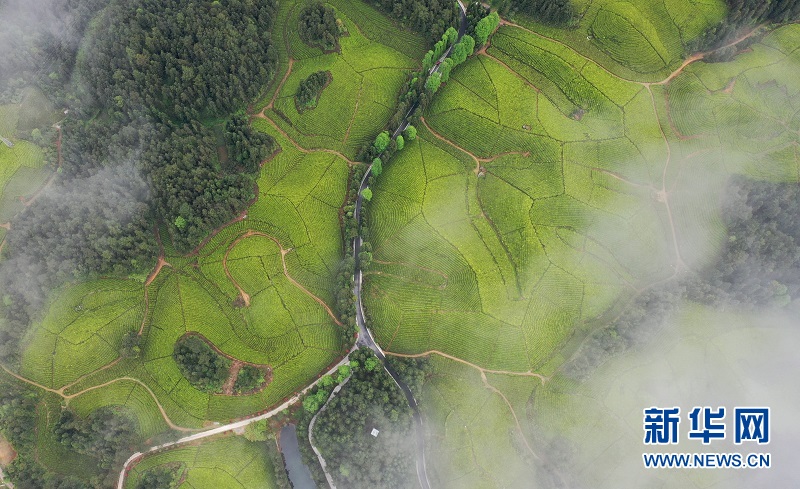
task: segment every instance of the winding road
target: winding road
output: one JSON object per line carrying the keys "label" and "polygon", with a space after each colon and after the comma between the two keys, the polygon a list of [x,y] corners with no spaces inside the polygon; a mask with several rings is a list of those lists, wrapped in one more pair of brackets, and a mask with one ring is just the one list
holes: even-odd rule
{"label": "winding road", "polygon": [[[353,247],[355,258],[354,294],[356,298],[358,334],[356,344],[350,353],[362,345],[370,348],[382,362],[386,370],[404,394],[413,412],[417,446],[416,469],[422,489],[430,489],[425,462],[422,420],[417,403],[410,389],[400,378],[396,371],[387,364],[384,352],[376,342],[365,324],[362,300],[362,291],[363,275],[358,257],[363,241],[360,235],[354,238]],[[245,427],[250,424],[272,417],[300,400],[301,396],[317,384],[324,375],[321,376],[285,402],[266,413],[187,436],[174,441],[151,447],[144,452],[136,452],[127,459],[120,472],[116,489],[124,489],[125,481],[132,466],[146,455]],[[360,184],[354,216],[359,225],[361,221],[361,211],[363,204],[363,191],[367,188],[372,169],[370,165]],[[319,460],[331,488],[335,489],[332,478],[325,468],[324,458],[313,443],[312,424],[309,428],[309,441]],[[458,0],[460,12],[459,41],[465,33],[467,25],[466,9],[462,1]],[[418,101],[411,108],[392,136],[393,140],[409,126],[408,119],[418,107]],[[437,72],[443,60],[448,57],[452,49],[452,45],[443,55],[429,73]],[[349,362],[349,354],[324,374],[333,374],[340,366]],[[341,388],[343,384],[335,388],[328,400],[328,403]],[[287,251],[281,247],[282,256]],[[263,235],[276,241],[272,236]],[[166,263],[159,263],[159,268]],[[286,266],[284,261],[284,270],[286,273]],[[334,315],[334,321],[339,322]]]}
{"label": "winding road", "polygon": [[[353,246],[355,261],[354,292],[356,299],[356,318],[359,331],[356,345],[369,347],[382,362],[385,369],[404,394],[412,411],[415,427],[417,449],[416,454],[416,468],[420,486],[424,489],[430,489],[430,483],[427,476],[425,453],[424,432],[421,414],[417,402],[408,386],[391,367],[386,361],[385,353],[375,341],[365,322],[362,298],[363,274],[359,258],[363,239],[360,235],[354,238]],[[360,184],[354,213],[354,217],[360,228],[361,218],[361,212],[363,205],[363,192],[368,186],[369,178],[372,172],[371,163]],[[460,12],[460,23],[458,33],[458,41],[465,34],[467,25],[466,9],[462,1],[458,0]],[[408,118],[418,108],[418,101],[411,108],[392,136],[393,139],[409,126]],[[452,45],[442,56],[428,74],[437,72],[441,66],[441,62],[448,57],[452,49]]]}

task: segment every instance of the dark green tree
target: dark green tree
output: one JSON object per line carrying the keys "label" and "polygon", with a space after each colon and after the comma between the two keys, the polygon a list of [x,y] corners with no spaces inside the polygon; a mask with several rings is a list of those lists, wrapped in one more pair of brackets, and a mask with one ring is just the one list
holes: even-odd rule
{"label": "dark green tree", "polygon": [[310,45],[322,47],[323,49],[330,50],[336,48],[341,33],[336,21],[336,13],[332,8],[320,2],[316,2],[307,6],[301,11],[299,19],[299,32],[301,39]]}

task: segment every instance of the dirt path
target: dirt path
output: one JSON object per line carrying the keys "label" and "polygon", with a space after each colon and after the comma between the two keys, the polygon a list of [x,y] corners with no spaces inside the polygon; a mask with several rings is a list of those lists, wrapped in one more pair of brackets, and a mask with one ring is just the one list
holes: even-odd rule
{"label": "dirt path", "polygon": [[[315,295],[298,282],[289,274],[285,258],[285,255],[292,251],[292,248],[287,249],[283,248],[277,238],[265,233],[253,230],[248,230],[230,244],[223,261],[223,265],[229,278],[230,276],[227,266],[227,256],[231,249],[244,239],[254,236],[266,237],[276,243],[280,250],[283,269],[285,277],[294,285],[307,295],[316,301],[323,307],[334,322],[339,326],[343,326],[331,309],[323,300]],[[233,281],[234,285],[242,292],[243,292],[237,283]]]}
{"label": "dirt path", "polygon": [[389,351],[385,351],[385,355],[406,358],[419,358],[435,354],[471,367],[479,371],[483,374],[487,373],[492,374],[515,376],[534,377],[539,379],[543,385],[551,379],[541,374],[530,371],[524,372],[520,372],[501,370],[486,369],[468,361],[462,359],[442,352],[437,350],[429,350],[424,352],[416,354],[407,354],[397,353]]}
{"label": "dirt path", "polygon": [[[161,414],[166,424],[172,429],[179,431],[188,432],[199,431],[200,429],[182,427],[173,423],[169,417],[153,391],[145,383],[138,379],[125,376],[116,378],[107,382],[93,386],[78,392],[68,395],[63,392],[74,383],[63,387],[59,389],[53,389],[21,376],[8,369],[6,366],[0,365],[0,368],[9,375],[23,382],[48,392],[56,394],[63,398],[67,403],[72,399],[76,398],[88,392],[105,387],[120,381],[131,381],[140,385],[146,389],[153,399]],[[102,368],[104,369],[110,367],[114,362]]]}
{"label": "dirt path", "polygon": [[234,360],[231,365],[228,378],[225,382],[222,387],[222,393],[225,395],[232,396],[234,393],[234,386],[238,376],[239,372],[243,366],[242,362],[238,360]]}
{"label": "dirt path", "polygon": [[223,257],[222,263],[223,269],[226,275],[231,282],[238,291],[239,295],[242,300],[245,308],[250,306],[250,296],[240,285],[233,277],[230,271],[227,263],[229,255],[233,248],[241,241],[242,237],[235,239],[228,247]]}
{"label": "dirt path", "polygon": [[554,43],[567,49],[585,61],[590,62],[596,65],[611,76],[620,80],[648,87],[652,85],[664,85],[668,83],[682,72],[686,67],[695,62],[703,59],[707,56],[721,50],[729,48],[755,35],[761,31],[763,24],[756,26],[751,30],[734,40],[720,47],[707,52],[695,53],[685,60],[682,64],[663,80],[652,82],[643,82],[626,78],[616,74],[595,60],[581,53],[571,46],[557,39],[543,35],[518,24],[512,22],[505,19],[501,19],[501,25],[513,27]]}
{"label": "dirt path", "polygon": [[682,259],[678,242],[676,229],[669,200],[669,193],[666,186],[667,173],[671,160],[671,145],[659,118],[657,106],[654,94],[650,86],[646,86],[650,96],[655,117],[666,148],[667,154],[662,173],[662,184],[661,188],[657,193],[657,200],[665,205],[667,213],[667,217],[672,237],[673,250],[675,254],[675,261],[674,270],[676,274],[685,268],[686,266]]}
{"label": "dirt path", "polygon": [[703,59],[707,56],[717,52],[734,46],[760,32],[763,24],[756,26],[751,30],[730,42],[718,48],[706,52],[696,53],[685,60],[680,67],[675,70],[666,78],[658,82],[646,83],[641,84],[647,86],[654,85],[663,85],[667,84],[684,70],[690,64]]}
{"label": "dirt path", "polygon": [[11,225],[10,222],[8,222],[0,224],[0,228],[7,229],[5,230],[9,230],[11,229]]}
{"label": "dirt path", "polygon": [[261,112],[262,114],[266,110],[272,109],[281,89],[285,83],[292,72],[295,61],[293,58],[289,57],[288,60],[289,65],[287,70],[284,76],[277,86],[273,95],[270,101]]}
{"label": "dirt path", "polygon": [[481,165],[483,163],[488,163],[505,156],[512,155],[517,155],[525,157],[528,157],[532,154],[528,151],[524,152],[511,151],[513,152],[504,152],[488,158],[480,157],[466,149],[459,146],[434,130],[430,126],[427,122],[424,117],[420,116],[420,120],[423,125],[433,136],[454,148],[464,153],[470,157],[475,161],[476,165],[475,169],[473,170],[476,175],[480,173]]}
{"label": "dirt path", "polygon": [[484,372],[481,372],[481,378],[485,387],[500,397],[506,404],[513,417],[521,438],[527,449],[534,458],[541,461],[541,458],[534,452],[527,439],[514,409],[510,402],[502,392],[489,383]]}
{"label": "dirt path", "polygon": [[512,405],[505,395],[488,381],[485,373],[516,376],[535,377],[539,379],[543,386],[550,378],[537,373],[531,372],[517,372],[498,370],[485,369],[465,360],[446,354],[436,350],[430,350],[425,352],[417,354],[404,354],[385,351],[385,355],[406,358],[419,358],[435,354],[443,357],[469,366],[479,371],[484,386],[496,394],[504,401],[513,417],[521,438],[527,449],[537,460],[541,460],[537,453],[531,447],[525,435],[520,422]]}
{"label": "dirt path", "polygon": [[306,154],[314,152],[323,152],[336,155],[348,162],[351,166],[358,163],[350,159],[342,153],[338,151],[326,148],[306,148],[300,145],[269,117],[263,111],[253,116],[255,117],[263,119],[269,122],[273,127],[276,130],[294,146],[299,152]]}

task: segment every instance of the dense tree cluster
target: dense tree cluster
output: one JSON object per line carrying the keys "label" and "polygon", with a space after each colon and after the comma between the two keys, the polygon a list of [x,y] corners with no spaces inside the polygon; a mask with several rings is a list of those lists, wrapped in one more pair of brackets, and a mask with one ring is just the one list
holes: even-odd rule
{"label": "dense tree cluster", "polygon": [[425,380],[433,374],[433,366],[430,361],[430,356],[415,358],[393,357],[388,357],[388,362],[391,367],[409,388],[412,392],[415,398],[419,398],[422,394],[422,390]]}
{"label": "dense tree cluster", "polygon": [[[350,380],[328,404],[326,410],[319,415],[313,431],[315,443],[325,457],[328,468],[339,486],[351,488],[400,487],[414,487],[416,483],[413,459],[414,441],[411,411],[406,399],[395,383],[382,367],[380,362],[369,349],[363,348],[350,355],[351,362],[354,366]],[[380,431],[376,438],[370,434],[373,428]]]}
{"label": "dense tree cluster", "polygon": [[575,11],[571,0],[504,0],[498,8],[504,14],[519,12],[523,13],[543,23],[561,26],[569,24],[575,15]]}
{"label": "dense tree cluster", "polygon": [[[97,21],[97,26],[88,42],[87,52],[91,53],[79,66],[83,87],[78,119],[65,127],[65,171],[67,177],[86,174],[100,166],[117,165],[122,157],[135,158],[151,186],[155,216],[171,223],[181,216],[186,224],[177,230],[176,243],[182,250],[195,243],[211,229],[232,218],[253,196],[253,182],[249,176],[221,168],[215,135],[202,121],[236,112],[256,96],[275,71],[275,56],[268,38],[276,8],[274,1],[230,0],[223,2],[182,2],[178,0],[139,0],[135,2],[115,1]],[[272,151],[272,141],[265,136],[254,137],[241,131],[243,120],[235,118],[228,127],[233,160],[249,171],[257,170],[257,158]],[[105,117],[94,117],[98,111]]]}
{"label": "dense tree cluster", "polygon": [[175,344],[173,356],[182,373],[193,386],[205,392],[216,393],[220,391],[229,374],[231,363],[227,358],[219,354],[202,339],[194,335],[187,335]]}
{"label": "dense tree cluster", "polygon": [[258,388],[264,384],[266,380],[262,369],[249,365],[242,366],[234,383],[233,390],[236,394],[250,392]]}
{"label": "dense tree cluster", "polygon": [[135,487],[138,489],[169,489],[175,487],[175,478],[176,474],[174,470],[168,467],[154,467],[154,468],[147,470],[139,480]]}
{"label": "dense tree cluster", "polygon": [[793,183],[776,183],[759,181],[738,177],[729,185],[722,215],[729,233],[723,251],[714,266],[700,274],[698,279],[690,283],[689,294],[692,299],[712,304],[729,303],[747,306],[783,306],[800,296],[800,225],[797,220],[800,210],[800,185]]}
{"label": "dense tree cluster", "polygon": [[[722,22],[710,28],[688,46],[689,51],[703,51],[718,48],[734,39],[742,33],[742,29],[747,29],[763,23],[782,23],[795,21],[800,19],[800,0],[775,0],[771,1],[755,0],[726,0],[728,7],[728,15]],[[735,48],[731,48],[722,53],[718,53],[716,58],[707,58],[707,60],[725,60],[735,53]]]}
{"label": "dense tree cluster", "polygon": [[459,8],[456,1],[442,0],[377,0],[377,4],[394,19],[398,19],[406,26],[420,33],[432,42],[439,39],[449,27],[458,26],[460,18]]}
{"label": "dense tree cluster", "polygon": [[493,32],[496,30],[500,23],[500,18],[497,12],[492,12],[491,14],[483,18],[476,24],[475,31],[475,42],[479,45],[487,44],[486,43]]}
{"label": "dense tree cluster", "polygon": [[466,11],[467,26],[466,33],[474,37],[476,25],[480,20],[489,15],[491,9],[480,2],[473,1],[468,4]]}
{"label": "dense tree cluster", "polygon": [[320,94],[330,81],[330,73],[325,71],[318,71],[310,75],[300,83],[296,96],[296,104],[299,110],[316,107]]}
{"label": "dense tree cluster", "polygon": [[233,169],[237,170],[236,166],[243,171],[250,173],[258,172],[261,163],[277,150],[276,143],[272,137],[262,132],[253,129],[249,122],[249,118],[240,113],[233,116],[225,125],[224,137],[228,151],[228,159],[235,165]]}
{"label": "dense tree cluster", "polygon": [[23,388],[11,383],[0,383],[0,431],[19,452],[31,447],[36,443],[36,405],[38,401],[38,396]]}
{"label": "dense tree cluster", "polygon": [[114,407],[103,407],[94,411],[86,418],[82,418],[70,410],[64,410],[55,428],[55,436],[61,443],[82,454],[89,455],[98,459],[102,468],[109,468],[116,460],[119,453],[121,457],[130,449],[136,438],[136,423],[134,419],[120,412]]}
{"label": "dense tree cluster", "polygon": [[0,46],[4,46],[0,62],[0,104],[19,102],[21,90],[30,83],[36,83],[61,105],[64,93],[64,83],[71,75],[79,43],[90,20],[106,4],[108,0],[40,0],[33,2],[22,0],[5,0],[0,3]]}
{"label": "dense tree cluster", "polygon": [[314,46],[318,46],[326,50],[334,50],[338,45],[338,40],[342,32],[341,22],[337,22],[336,13],[334,9],[320,2],[316,2],[302,9],[299,19],[299,34],[302,40],[308,44]]}
{"label": "dense tree cluster", "polygon": [[80,67],[87,95],[112,115],[130,116],[145,108],[159,119],[170,118],[187,121],[234,112],[254,98],[273,74],[275,58],[270,41],[270,32],[276,9],[276,1],[244,0],[206,1],[156,0],[114,1],[99,18],[86,47],[87,56]]}

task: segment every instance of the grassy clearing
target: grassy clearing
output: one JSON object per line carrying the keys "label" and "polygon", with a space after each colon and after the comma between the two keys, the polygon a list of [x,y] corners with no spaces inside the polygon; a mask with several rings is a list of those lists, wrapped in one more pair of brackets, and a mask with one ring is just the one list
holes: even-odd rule
{"label": "grassy clearing", "polygon": [[273,442],[250,442],[241,437],[224,437],[205,442],[199,445],[179,448],[149,456],[135,466],[126,482],[125,488],[134,488],[142,475],[149,469],[170,464],[180,464],[181,470],[185,478],[181,486],[196,489],[236,488],[249,489],[277,487],[275,476],[275,469],[272,465],[267,451],[277,450]]}

